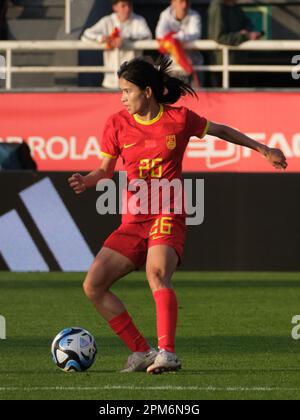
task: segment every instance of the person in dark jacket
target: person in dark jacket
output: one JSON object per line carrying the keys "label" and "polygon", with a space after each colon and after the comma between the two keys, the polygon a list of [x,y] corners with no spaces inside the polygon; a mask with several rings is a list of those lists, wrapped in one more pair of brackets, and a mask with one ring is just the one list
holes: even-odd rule
{"label": "person in dark jacket", "polygon": [[250,40],[256,40],[260,38],[262,33],[253,31],[253,25],[251,21],[244,12],[240,5],[237,5],[237,0],[212,0],[209,9],[209,38],[223,44],[232,45],[239,45],[244,42]]}
{"label": "person in dark jacket", "polygon": [[[257,40],[262,36],[262,32],[257,32],[253,30],[253,25],[251,21],[244,12],[240,5],[237,4],[237,0],[212,0],[208,11],[209,21],[208,32],[209,38],[221,44],[237,46],[244,42],[251,40]],[[240,62],[241,65],[245,60],[245,54],[243,55],[236,53],[231,53],[230,59],[230,63]],[[211,56],[212,60],[212,64],[222,64],[222,57],[220,53],[213,53]],[[220,79],[214,77],[213,80]]]}

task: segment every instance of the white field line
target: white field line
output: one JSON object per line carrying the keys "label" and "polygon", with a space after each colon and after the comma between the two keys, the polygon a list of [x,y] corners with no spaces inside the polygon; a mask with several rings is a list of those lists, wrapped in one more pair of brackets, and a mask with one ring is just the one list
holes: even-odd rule
{"label": "white field line", "polygon": [[25,392],[44,391],[92,391],[115,390],[130,390],[134,391],[139,390],[156,391],[154,390],[167,391],[191,391],[214,392],[268,392],[281,391],[300,392],[300,388],[284,387],[264,387],[260,386],[244,387],[221,387],[209,386],[205,387],[195,386],[147,386],[113,385],[105,385],[107,386],[83,387],[65,387],[61,386],[51,387],[0,387],[0,392],[25,391]]}

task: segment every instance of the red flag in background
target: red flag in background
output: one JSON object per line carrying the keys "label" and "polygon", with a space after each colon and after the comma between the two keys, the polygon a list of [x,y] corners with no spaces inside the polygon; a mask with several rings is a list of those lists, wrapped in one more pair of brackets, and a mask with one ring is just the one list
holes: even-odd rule
{"label": "red flag in background", "polygon": [[106,43],[106,49],[111,50],[109,49],[113,49],[113,47],[111,45],[110,41],[114,40],[115,39],[120,37],[121,32],[119,28],[115,27],[111,34],[110,34],[108,38],[109,38],[107,42]]}
{"label": "red flag in background", "polygon": [[187,55],[183,47],[181,42],[175,38],[174,39],[175,32],[170,32],[163,38],[158,40],[159,42],[159,52],[162,54],[168,54],[173,57],[177,64],[181,66],[184,71],[190,76],[194,73],[194,69],[192,63],[190,59]]}

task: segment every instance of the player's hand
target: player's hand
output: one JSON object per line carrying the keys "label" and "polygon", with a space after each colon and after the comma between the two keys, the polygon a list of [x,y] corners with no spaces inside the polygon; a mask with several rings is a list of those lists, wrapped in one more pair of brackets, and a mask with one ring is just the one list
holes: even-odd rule
{"label": "player's hand", "polygon": [[84,181],[84,177],[78,173],[74,174],[68,179],[68,181],[70,186],[74,191],[76,194],[80,194],[84,192],[86,189],[87,188]]}
{"label": "player's hand", "polygon": [[276,168],[277,169],[281,169],[285,170],[286,169],[288,165],[286,161],[286,158],[282,151],[279,149],[272,148],[268,148],[266,152],[264,154],[266,158],[272,166]]}

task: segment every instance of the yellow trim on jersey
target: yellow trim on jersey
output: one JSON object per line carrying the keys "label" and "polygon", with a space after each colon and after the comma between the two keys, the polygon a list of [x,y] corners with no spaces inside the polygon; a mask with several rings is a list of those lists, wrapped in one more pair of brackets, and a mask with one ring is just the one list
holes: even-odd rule
{"label": "yellow trim on jersey", "polygon": [[207,133],[210,125],[210,121],[207,121],[207,123],[202,135],[201,136],[200,138],[206,137],[205,136]]}
{"label": "yellow trim on jersey", "polygon": [[101,154],[105,157],[109,157],[113,159],[116,159],[117,157],[118,156],[113,156],[105,152],[101,151]]}
{"label": "yellow trim on jersey", "polygon": [[135,113],[133,116],[136,122],[143,125],[151,125],[157,122],[161,119],[162,115],[163,115],[164,109],[162,104],[159,104],[160,108],[159,112],[157,116],[151,120],[147,121],[140,119]]}

